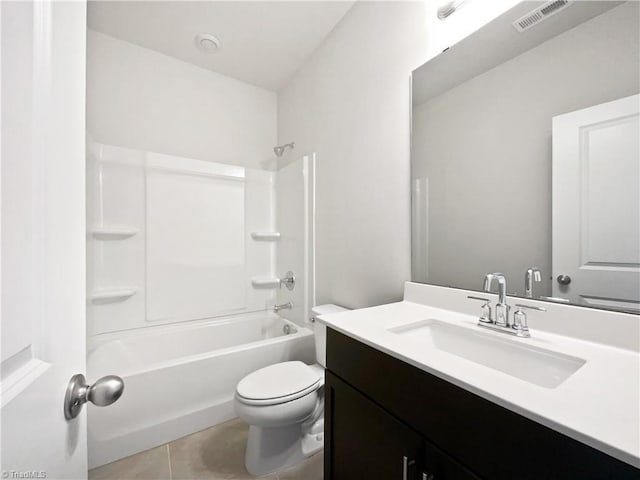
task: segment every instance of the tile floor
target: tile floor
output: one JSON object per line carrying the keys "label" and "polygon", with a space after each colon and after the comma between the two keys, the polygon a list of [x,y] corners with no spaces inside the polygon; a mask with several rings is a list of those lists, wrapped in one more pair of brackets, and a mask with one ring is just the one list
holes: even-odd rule
{"label": "tile floor", "polygon": [[[244,465],[244,455],[249,426],[238,418],[149,450],[94,469],[89,471],[89,480],[128,480],[133,479],[156,480],[240,480],[257,478],[246,472]],[[301,464],[286,470],[259,478],[269,480],[323,480],[323,454],[319,453],[307,459]]]}

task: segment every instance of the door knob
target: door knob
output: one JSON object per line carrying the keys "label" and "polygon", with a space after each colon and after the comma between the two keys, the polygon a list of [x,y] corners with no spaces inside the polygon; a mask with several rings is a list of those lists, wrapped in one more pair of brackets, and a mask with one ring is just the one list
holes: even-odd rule
{"label": "door knob", "polygon": [[113,375],[109,375],[101,378],[91,385],[87,385],[84,375],[80,374],[76,374],[71,378],[67,387],[64,403],[64,414],[66,419],[70,420],[76,417],[80,412],[84,404],[88,401],[92,402],[95,406],[109,406],[121,397],[124,390],[124,381],[120,377]]}
{"label": "door knob", "polygon": [[557,276],[557,282],[561,285],[569,285],[571,282],[571,277],[568,275],[562,275],[562,274]]}

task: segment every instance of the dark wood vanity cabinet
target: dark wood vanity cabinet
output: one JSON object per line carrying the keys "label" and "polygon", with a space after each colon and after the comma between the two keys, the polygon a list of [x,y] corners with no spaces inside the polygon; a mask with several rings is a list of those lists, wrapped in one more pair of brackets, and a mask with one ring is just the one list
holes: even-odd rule
{"label": "dark wood vanity cabinet", "polygon": [[640,470],[443,380],[329,328],[327,336],[327,367],[325,389],[325,480],[543,480],[640,480]]}
{"label": "dark wood vanity cabinet", "polygon": [[325,389],[326,401],[331,413],[331,422],[326,422],[326,437],[331,439],[331,454],[325,457],[325,463],[330,456],[330,465],[325,470],[325,479],[424,479],[434,480],[440,478],[460,480],[474,480],[479,478],[468,471],[428,442],[418,433],[350,386],[331,373],[327,371]]}
{"label": "dark wood vanity cabinet", "polygon": [[398,478],[398,472],[403,472],[403,462],[414,478],[416,470],[415,460],[421,455],[422,439],[420,435],[399,421],[351,387],[328,372],[325,394],[331,397],[332,413],[332,474],[331,478],[347,478],[351,479],[364,478]]}

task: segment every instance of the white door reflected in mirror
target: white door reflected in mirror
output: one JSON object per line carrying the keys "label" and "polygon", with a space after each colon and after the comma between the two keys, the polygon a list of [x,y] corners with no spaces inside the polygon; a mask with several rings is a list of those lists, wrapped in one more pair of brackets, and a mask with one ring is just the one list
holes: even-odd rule
{"label": "white door reflected in mirror", "polygon": [[640,310],[640,188],[640,95],[633,95],[628,97],[553,117],[553,182],[552,191],[553,224],[552,293],[554,297],[569,298],[573,303],[629,310]]}

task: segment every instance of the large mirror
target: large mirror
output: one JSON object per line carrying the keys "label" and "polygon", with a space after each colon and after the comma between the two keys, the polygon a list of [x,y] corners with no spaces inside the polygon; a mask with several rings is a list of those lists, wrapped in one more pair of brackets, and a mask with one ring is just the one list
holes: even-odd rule
{"label": "large mirror", "polygon": [[523,2],[413,72],[411,184],[412,198],[412,279],[418,282],[481,291],[486,273],[505,273],[508,293],[538,299],[635,312],[640,311],[640,133],[639,115],[640,55],[639,2],[585,1],[555,1],[547,2]]}

